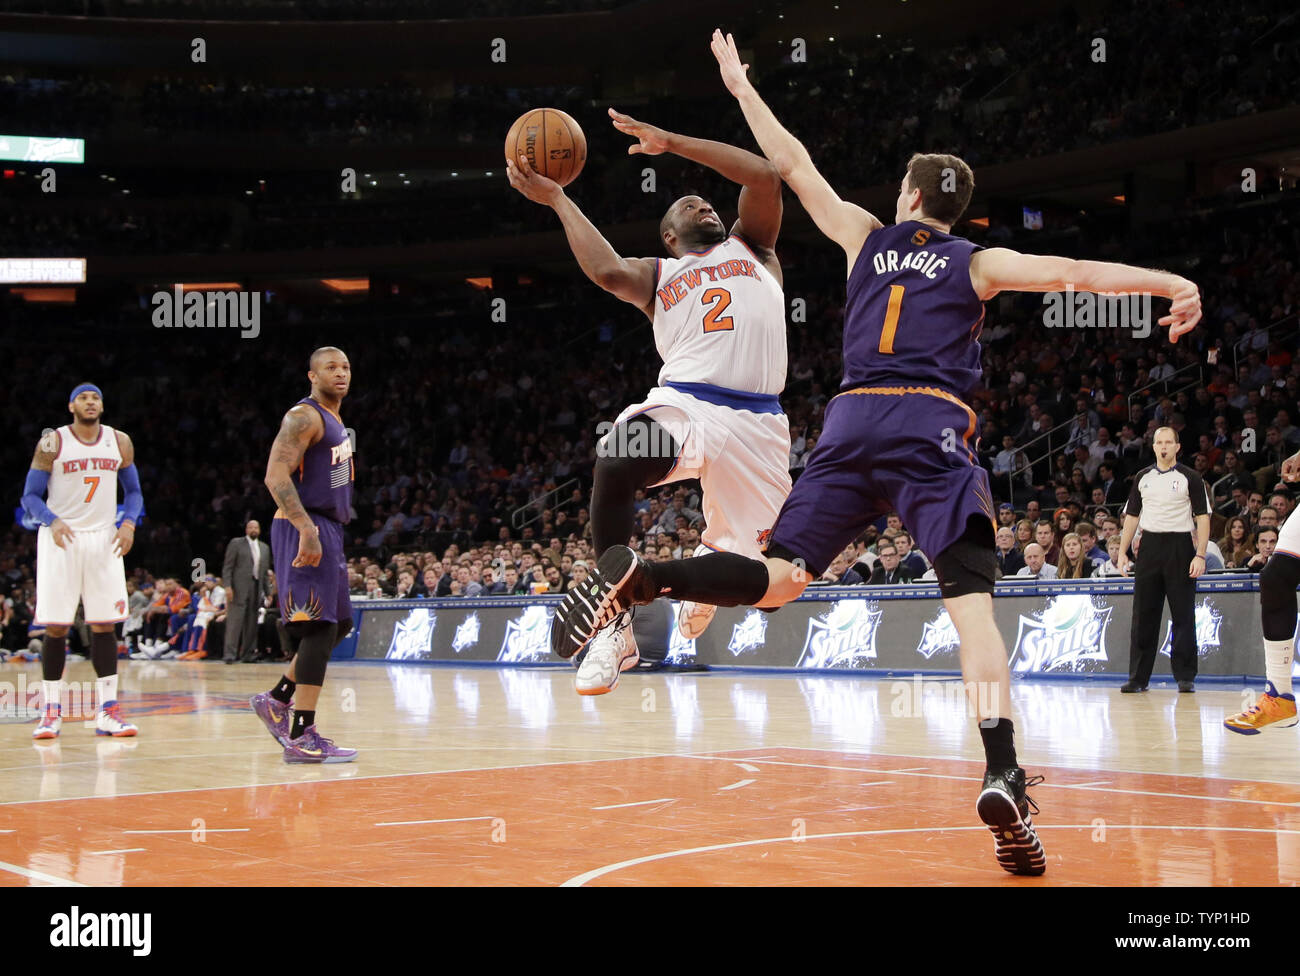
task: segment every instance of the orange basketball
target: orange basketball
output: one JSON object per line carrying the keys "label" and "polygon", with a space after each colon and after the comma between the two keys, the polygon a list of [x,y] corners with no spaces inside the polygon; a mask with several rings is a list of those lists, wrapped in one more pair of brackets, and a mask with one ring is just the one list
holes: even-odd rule
{"label": "orange basketball", "polygon": [[585,136],[576,121],[565,112],[551,108],[541,108],[529,111],[516,120],[510,129],[505,142],[505,157],[517,163],[519,155],[524,155],[534,170],[564,186],[576,179],[585,164],[587,149]]}

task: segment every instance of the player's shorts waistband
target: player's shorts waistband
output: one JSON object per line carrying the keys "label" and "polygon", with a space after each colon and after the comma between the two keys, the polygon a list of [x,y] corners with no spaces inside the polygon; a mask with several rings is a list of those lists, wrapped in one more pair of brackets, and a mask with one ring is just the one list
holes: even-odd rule
{"label": "player's shorts waistband", "polygon": [[878,384],[876,385],[866,385],[843,390],[835,396],[871,394],[898,396],[912,394],[926,395],[943,399],[970,410],[969,406],[961,398],[946,390],[937,387],[900,384]]}
{"label": "player's shorts waistband", "polygon": [[778,396],[766,394],[744,392],[703,383],[667,381],[661,385],[695,397],[703,401],[737,410],[779,415],[783,413]]}
{"label": "player's shorts waistband", "polygon": [[[322,519],[328,522],[331,522],[341,527],[345,524],[337,519],[334,515],[321,512],[317,510],[309,509],[305,509],[308,515]],[[287,517],[282,510],[277,508],[273,518],[288,521]]]}

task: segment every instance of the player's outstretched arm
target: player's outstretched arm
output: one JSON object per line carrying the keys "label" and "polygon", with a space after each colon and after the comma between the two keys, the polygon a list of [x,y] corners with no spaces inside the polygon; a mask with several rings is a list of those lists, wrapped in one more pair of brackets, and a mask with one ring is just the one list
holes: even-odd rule
{"label": "player's outstretched arm", "polygon": [[773,163],[747,150],[724,143],[682,135],[655,127],[610,108],[608,112],[615,128],[639,141],[628,149],[629,154],[655,154],[669,152],[711,168],[727,179],[742,186],[738,207],[740,220],[732,232],[742,235],[748,243],[764,250],[773,250],[779,232],[782,216],[781,177]]}
{"label": "player's outstretched arm", "polygon": [[324,425],[317,411],[306,405],[299,404],[290,409],[283,418],[281,427],[273,443],[266,470],[265,483],[280,510],[299,532],[299,550],[293,566],[313,566],[318,564],[322,552],[318,529],[307,513],[293,483],[291,474],[301,463],[306,450],[324,435]]}
{"label": "player's outstretched arm", "polygon": [[124,518],[115,535],[114,548],[118,556],[124,556],[133,548],[135,526],[143,509],[143,500],[138,470],[134,464],[134,448],[131,439],[122,431],[114,429],[121,457],[121,465],[118,471],[118,479],[124,490]]}
{"label": "player's outstretched arm", "polygon": [[518,161],[507,160],[507,173],[510,184],[527,198],[554,209],[562,223],[571,249],[587,277],[605,290],[651,315],[649,309],[654,299],[657,267],[654,258],[622,258],[556,182],[535,172],[522,154]]}
{"label": "player's outstretched arm", "polygon": [[25,484],[21,504],[24,511],[30,517],[51,528],[54,543],[60,548],[65,548],[65,543],[73,540],[74,532],[46,504],[45,497],[54,462],[59,451],[58,432],[49,432],[38,442]]}
{"label": "player's outstretched arm", "polygon": [[1158,319],[1159,324],[1168,326],[1171,343],[1193,329],[1201,317],[1200,291],[1193,282],[1172,273],[1115,263],[1071,259],[1062,257],[1022,254],[1006,248],[992,248],[974,253],[971,260],[972,284],[982,301],[1004,291],[1053,292],[1067,289],[1104,294],[1123,294],[1144,293],[1171,299],[1170,313]]}
{"label": "player's outstretched arm", "polygon": [[783,127],[759,96],[746,74],[748,66],[741,63],[733,37],[715,30],[711,45],[725,85],[737,100],[756,140],[783,180],[789,185],[820,230],[844,249],[851,267],[869,234],[884,224],[863,208],[842,199],[816,169],[805,147]]}

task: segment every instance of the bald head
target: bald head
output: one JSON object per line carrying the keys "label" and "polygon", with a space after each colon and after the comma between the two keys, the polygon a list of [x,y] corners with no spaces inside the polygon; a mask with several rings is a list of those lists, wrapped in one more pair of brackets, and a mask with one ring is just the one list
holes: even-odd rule
{"label": "bald head", "polygon": [[339,358],[346,360],[347,358],[341,349],[333,346],[324,346],[315,350],[311,355],[309,361],[309,370],[314,371],[318,371],[322,364],[330,358]]}
{"label": "bald head", "polygon": [[685,252],[718,243],[726,239],[727,231],[720,218],[708,202],[697,195],[687,195],[677,200],[671,205],[661,221],[660,228],[661,240],[669,252],[678,257]]}

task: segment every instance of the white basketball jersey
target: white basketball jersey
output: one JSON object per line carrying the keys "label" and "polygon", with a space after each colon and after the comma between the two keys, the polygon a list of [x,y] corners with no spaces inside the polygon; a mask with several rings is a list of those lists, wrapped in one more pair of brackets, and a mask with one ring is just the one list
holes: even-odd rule
{"label": "white basketball jersey", "polygon": [[54,461],[48,485],[47,502],[49,509],[72,529],[88,531],[113,527],[116,521],[117,499],[117,472],[122,460],[116,436],[112,428],[101,424],[99,437],[92,445],[79,441],[68,424],[58,429],[59,449]]}
{"label": "white basketball jersey", "polygon": [[786,327],[783,288],[747,245],[733,235],[715,246],[659,262],[653,323],[655,342],[663,363],[658,382],[704,383],[744,392],[777,395],[783,391],[787,369]]}

